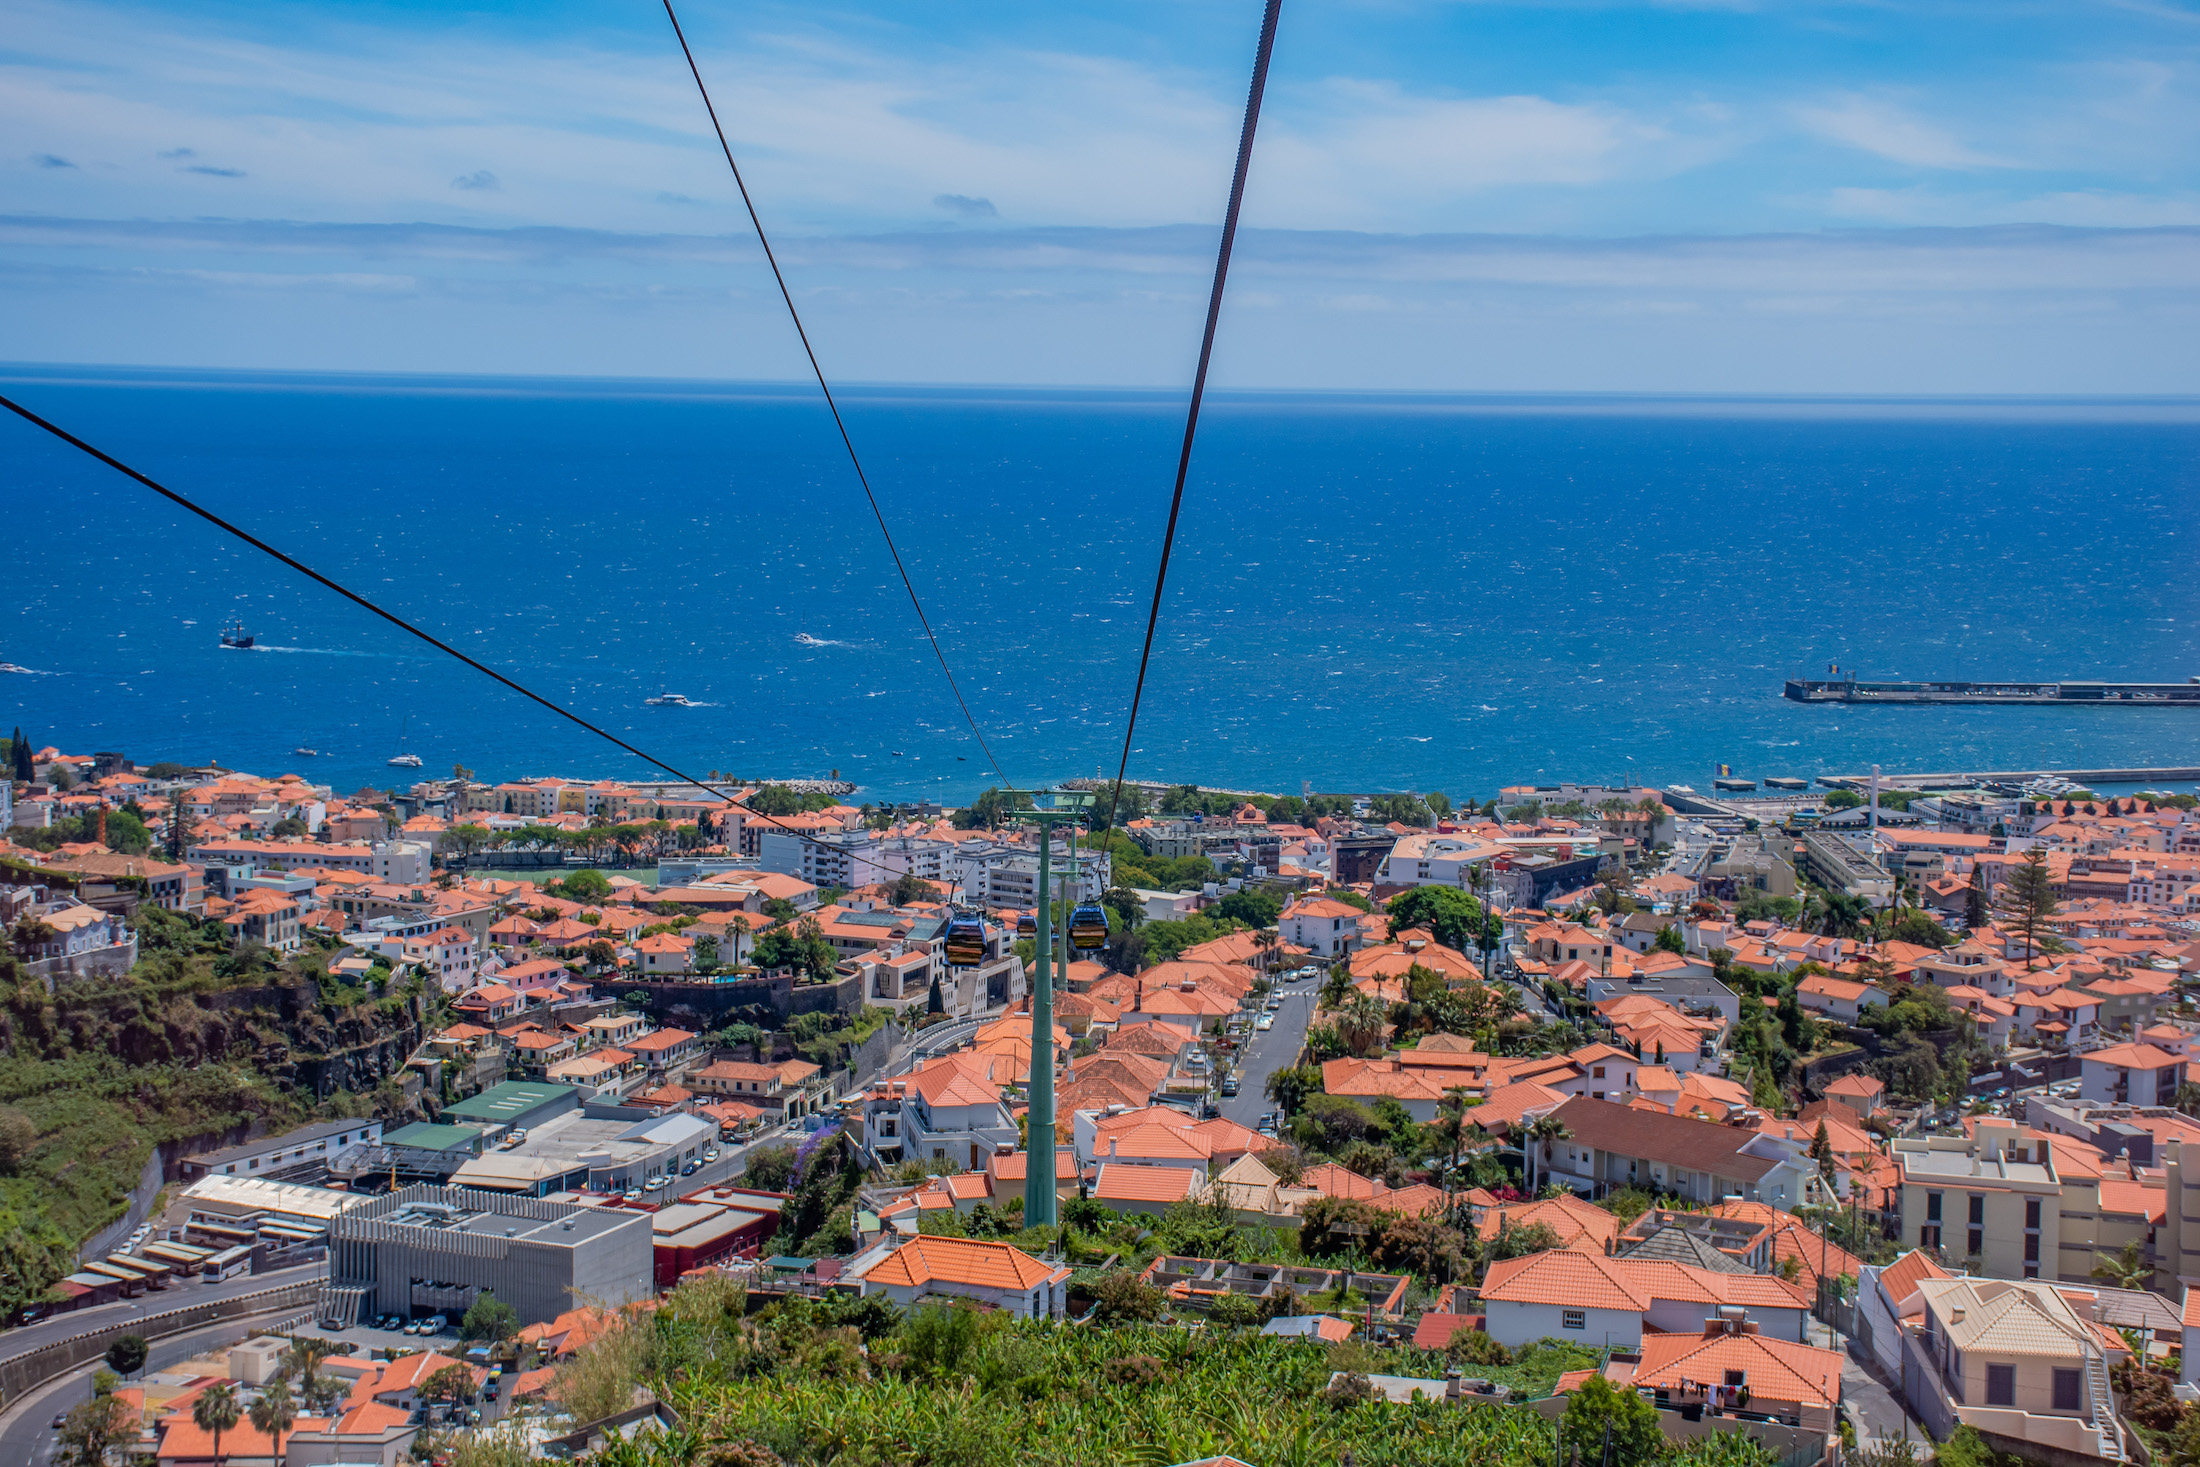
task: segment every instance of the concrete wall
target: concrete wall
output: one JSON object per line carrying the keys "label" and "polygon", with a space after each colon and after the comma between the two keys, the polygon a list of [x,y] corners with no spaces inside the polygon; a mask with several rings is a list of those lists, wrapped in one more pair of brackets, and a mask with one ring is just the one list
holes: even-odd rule
{"label": "concrete wall", "polygon": [[1512,1349],[1548,1336],[1576,1342],[1593,1349],[1614,1345],[1640,1346],[1642,1316],[1634,1311],[1583,1308],[1583,1328],[1565,1328],[1565,1306],[1489,1301],[1485,1305],[1487,1334]]}

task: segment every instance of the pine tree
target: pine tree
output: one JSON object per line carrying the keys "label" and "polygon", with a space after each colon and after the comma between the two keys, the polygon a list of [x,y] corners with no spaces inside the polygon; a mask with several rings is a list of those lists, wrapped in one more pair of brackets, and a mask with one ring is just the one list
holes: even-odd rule
{"label": "pine tree", "polygon": [[27,783],[35,778],[35,769],[32,758],[32,752],[20,726],[15,726],[11,743],[11,755],[13,766],[13,779]]}
{"label": "pine tree", "polygon": [[1835,1158],[1826,1121],[1821,1118],[1816,1129],[1808,1154],[1816,1162],[1823,1177],[1830,1182],[1834,1176]]}
{"label": "pine tree", "polygon": [[2024,853],[2023,862],[2012,870],[2000,893],[1996,907],[2026,939],[2026,966],[2031,965],[2038,948],[2039,931],[2044,920],[2056,912],[2057,904],[2052,878],[2043,848],[2034,847]]}
{"label": "pine tree", "polygon": [[1975,863],[1972,870],[1966,900],[1966,922],[1968,927],[1975,928],[1985,925],[1988,917],[1989,908],[1983,864]]}

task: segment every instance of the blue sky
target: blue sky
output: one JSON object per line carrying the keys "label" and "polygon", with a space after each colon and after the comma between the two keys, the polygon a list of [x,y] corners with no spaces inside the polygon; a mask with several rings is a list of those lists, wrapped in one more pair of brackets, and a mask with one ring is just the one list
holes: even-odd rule
{"label": "blue sky", "polygon": [[[1217,381],[1229,386],[1650,391],[2196,393],[2200,382],[2200,5],[2187,0],[1879,0],[1875,3],[1287,0]],[[791,378],[800,366],[662,15],[650,5],[211,4],[135,6],[5,0],[0,21],[0,360],[249,367]],[[722,5],[690,0],[683,17],[835,375],[852,380],[1169,384],[1187,377],[1259,8],[1257,3]]]}

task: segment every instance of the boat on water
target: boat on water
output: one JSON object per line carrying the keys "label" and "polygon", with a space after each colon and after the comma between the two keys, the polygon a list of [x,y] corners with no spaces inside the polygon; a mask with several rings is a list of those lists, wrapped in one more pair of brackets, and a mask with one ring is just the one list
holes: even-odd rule
{"label": "boat on water", "polygon": [[0,674],[30,674],[32,670],[10,662],[0,662]]}
{"label": "boat on water", "polygon": [[302,757],[319,757],[319,751],[313,748],[301,746],[294,748],[291,752],[293,756]]}
{"label": "boat on water", "polygon": [[232,617],[224,626],[220,634],[220,645],[225,648],[244,650],[254,649],[255,643],[255,636],[247,631],[241,619]]}
{"label": "boat on water", "polygon": [[411,768],[420,768],[423,764],[422,757],[406,750],[406,735],[409,728],[409,713],[401,725],[400,752],[386,761],[390,767]]}
{"label": "boat on water", "polygon": [[666,706],[689,707],[698,706],[685,696],[674,692],[664,692],[657,696],[645,699],[645,706]]}

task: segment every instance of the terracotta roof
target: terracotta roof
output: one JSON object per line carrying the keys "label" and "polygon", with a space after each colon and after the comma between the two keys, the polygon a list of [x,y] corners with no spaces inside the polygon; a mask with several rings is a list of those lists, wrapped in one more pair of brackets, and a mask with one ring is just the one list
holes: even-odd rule
{"label": "terracotta roof", "polygon": [[934,1281],[1001,1290],[1028,1291],[1049,1280],[1067,1276],[1068,1269],[1054,1269],[1009,1244],[993,1241],[920,1235],[910,1239],[873,1265],[864,1276],[867,1281],[902,1287],[920,1287]]}
{"label": "terracotta roof", "polygon": [[2184,1063],[2183,1058],[2169,1053],[2151,1044],[2131,1044],[2127,1043],[2084,1054],[2081,1059],[2085,1064],[2100,1063],[2134,1069],[2154,1070]]}
{"label": "terracotta roof", "polygon": [[1482,1239],[1494,1239],[1505,1222],[1515,1228],[1538,1223],[1552,1228],[1564,1246],[1603,1254],[1607,1243],[1618,1236],[1622,1226],[1615,1214],[1570,1196],[1486,1209],[1477,1230]]}
{"label": "terracotta roof", "polygon": [[1443,1349],[1448,1347],[1455,1335],[1462,1330],[1473,1331],[1481,1327],[1484,1316],[1432,1311],[1423,1314],[1417,1322],[1412,1342],[1416,1349]]}
{"label": "terracotta roof", "polygon": [[1679,1263],[1618,1258],[1561,1249],[1492,1264],[1481,1291],[1484,1299],[1512,1302],[1577,1305],[1638,1312],[1647,1309],[1653,1299],[1790,1309],[1808,1308],[1810,1294],[1778,1278],[1751,1274],[1718,1274]]}
{"label": "terracotta roof", "polygon": [[1092,1186],[1092,1196],[1101,1201],[1172,1203],[1193,1199],[1203,1187],[1205,1177],[1199,1172],[1186,1167],[1109,1163],[1100,1167]]}
{"label": "terracotta roof", "polygon": [[1728,1371],[1744,1371],[1751,1397],[1831,1407],[1841,1400],[1842,1354],[1760,1334],[1707,1333],[1701,1336],[1644,1332],[1634,1382],[1639,1387],[1678,1388],[1680,1381],[1723,1382]]}
{"label": "terracotta roof", "polygon": [[1758,1133],[1578,1096],[1552,1113],[1573,1135],[1576,1143],[1595,1150],[1667,1163],[1687,1170],[1753,1183],[1775,1169],[1777,1161],[1744,1153],[1739,1148]]}

